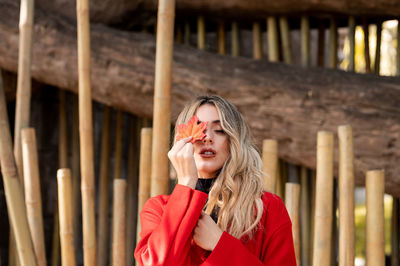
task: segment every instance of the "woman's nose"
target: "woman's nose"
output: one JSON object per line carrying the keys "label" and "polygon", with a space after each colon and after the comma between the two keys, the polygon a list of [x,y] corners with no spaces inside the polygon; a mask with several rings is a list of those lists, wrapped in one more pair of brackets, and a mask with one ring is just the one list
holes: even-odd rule
{"label": "woman's nose", "polygon": [[206,143],[204,144],[208,143],[212,143],[213,141],[210,135],[211,134],[206,134],[206,136],[203,140],[203,143]]}

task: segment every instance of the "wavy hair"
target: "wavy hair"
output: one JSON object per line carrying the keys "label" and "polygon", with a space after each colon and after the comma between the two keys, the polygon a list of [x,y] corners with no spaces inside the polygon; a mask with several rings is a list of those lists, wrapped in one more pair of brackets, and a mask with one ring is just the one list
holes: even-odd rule
{"label": "wavy hair", "polygon": [[259,154],[255,147],[252,143],[249,128],[241,114],[234,105],[221,97],[213,95],[211,96],[201,96],[185,107],[177,118],[176,125],[186,123],[196,112],[201,105],[209,104],[215,106],[219,114],[221,127],[228,136],[230,154],[219,173],[209,193],[208,200],[205,207],[205,212],[210,215],[213,213],[218,213],[218,219],[217,223],[219,227],[239,239],[244,236],[251,238],[257,228],[263,212],[263,203],[261,198],[263,191],[263,176],[261,168],[261,159]]}

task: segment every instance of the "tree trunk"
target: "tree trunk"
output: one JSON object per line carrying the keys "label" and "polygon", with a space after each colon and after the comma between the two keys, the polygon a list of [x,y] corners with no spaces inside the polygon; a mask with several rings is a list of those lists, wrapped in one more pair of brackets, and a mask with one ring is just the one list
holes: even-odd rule
{"label": "tree trunk", "polygon": [[[276,138],[279,142],[279,156],[295,164],[301,164],[315,169],[316,138],[318,130],[328,130],[336,132],[339,125],[348,124],[353,125],[354,137],[356,180],[357,184],[364,184],[365,171],[371,169],[385,169],[386,192],[400,196],[399,180],[400,170],[398,166],[400,155],[400,112],[399,108],[400,90],[400,79],[367,75],[362,75],[329,69],[315,68],[304,68],[259,60],[221,56],[181,45],[175,45],[174,50],[172,96],[172,119],[174,120],[184,104],[196,95],[211,94],[215,93],[227,98],[237,106],[249,122],[256,143],[260,146],[263,138]],[[124,32],[99,25],[93,25],[91,30],[92,68],[92,96],[95,100],[139,116],[151,117],[153,108],[153,90],[155,42],[154,37],[143,33]],[[76,92],[78,87],[77,76],[76,27],[68,20],[36,10],[36,16],[33,46],[32,75],[38,81]],[[18,3],[10,0],[2,0],[3,7],[0,12],[0,67],[13,72],[17,71],[18,39]]]}

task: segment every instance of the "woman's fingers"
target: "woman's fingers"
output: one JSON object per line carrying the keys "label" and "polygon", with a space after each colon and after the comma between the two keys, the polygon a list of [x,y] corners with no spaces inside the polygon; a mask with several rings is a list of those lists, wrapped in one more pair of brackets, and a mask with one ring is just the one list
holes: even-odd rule
{"label": "woman's fingers", "polygon": [[175,154],[182,149],[185,145],[186,144],[192,139],[192,136],[185,138],[180,140],[176,142],[169,152],[168,155],[170,158],[170,155],[174,155]]}

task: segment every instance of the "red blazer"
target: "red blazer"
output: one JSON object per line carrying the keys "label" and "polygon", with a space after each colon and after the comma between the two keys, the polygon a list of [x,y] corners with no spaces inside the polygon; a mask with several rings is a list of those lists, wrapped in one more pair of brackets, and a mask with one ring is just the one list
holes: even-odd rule
{"label": "red blazer", "polygon": [[247,265],[292,266],[296,265],[292,233],[292,224],[282,200],[276,195],[266,192],[262,197],[264,205],[264,210],[259,229],[251,240],[245,237],[240,240],[224,231],[219,241],[212,252],[206,251],[195,245],[192,239],[192,233],[205,204],[208,195],[204,193],[182,185],[177,185],[170,196],[164,195],[151,198],[146,202],[140,215],[142,229],[140,235],[141,239],[135,250],[135,257],[140,265],[205,265],[228,265],[232,266]]}

